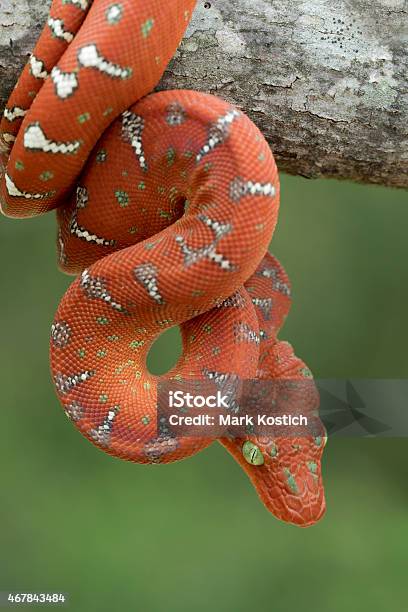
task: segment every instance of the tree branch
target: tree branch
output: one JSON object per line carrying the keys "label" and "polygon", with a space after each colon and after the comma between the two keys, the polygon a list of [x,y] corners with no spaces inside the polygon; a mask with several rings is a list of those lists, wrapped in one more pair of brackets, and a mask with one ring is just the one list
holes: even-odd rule
{"label": "tree branch", "polygon": [[[334,177],[408,188],[408,0],[224,0],[198,1],[196,11],[182,44],[157,89],[186,88],[214,93],[237,105],[250,115],[268,139],[281,170],[309,177]],[[3,106],[39,33],[50,3],[42,0],[0,0],[0,105]]]}

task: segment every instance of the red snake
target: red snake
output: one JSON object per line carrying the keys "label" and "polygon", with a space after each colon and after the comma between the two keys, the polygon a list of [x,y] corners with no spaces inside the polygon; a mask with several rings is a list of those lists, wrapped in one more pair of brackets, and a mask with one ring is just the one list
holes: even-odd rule
{"label": "red snake", "polygon": [[[4,215],[27,218],[57,208],[59,265],[66,273],[79,273],[60,303],[51,331],[51,368],[58,396],[68,416],[83,435],[104,451],[119,458],[140,463],[167,463],[191,456],[214,442],[212,438],[166,436],[157,431],[156,415],[158,380],[188,380],[236,375],[248,379],[301,379],[311,374],[287,342],[277,341],[277,334],[290,308],[290,285],[284,270],[276,259],[266,252],[278,218],[279,180],[273,156],[262,134],[244,113],[217,97],[192,91],[178,90],[151,94],[177,48],[193,12],[196,0],[120,0],[54,0],[47,24],[7,104],[0,127],[1,138],[8,151],[0,193]],[[223,438],[219,440],[246,471],[266,507],[279,519],[303,526],[313,524],[324,514],[325,505],[320,465],[324,444],[323,436],[269,438],[250,435],[240,438]],[[153,341],[167,328],[180,324],[184,352],[173,369],[161,378],[151,375],[146,366],[146,358]],[[316,409],[316,394],[308,399],[311,409]]]}

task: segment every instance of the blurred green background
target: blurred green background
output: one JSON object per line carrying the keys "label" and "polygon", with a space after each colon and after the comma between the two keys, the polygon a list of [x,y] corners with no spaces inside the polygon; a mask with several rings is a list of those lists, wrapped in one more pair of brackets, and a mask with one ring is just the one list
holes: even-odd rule
{"label": "blurred green background", "polygon": [[[1,422],[0,590],[61,590],[69,593],[74,611],[109,610],[247,612],[257,610],[332,612],[398,611],[406,609],[406,582],[408,522],[407,440],[330,439],[323,459],[328,511],[321,523],[305,530],[280,523],[265,511],[245,475],[225,450],[215,444],[199,455],[179,464],[147,467],[120,462],[97,450],[77,433],[64,416],[51,385],[48,366],[48,341],[50,324],[59,300],[70,281],[55,266],[53,215],[26,221],[1,220]],[[281,217],[271,248],[288,270],[293,284],[294,304],[281,337],[290,340],[318,377],[408,377],[407,274],[408,199],[406,192],[332,181],[313,182],[283,175]],[[155,346],[149,363],[156,372],[172,365],[178,346],[178,333],[169,331]]]}

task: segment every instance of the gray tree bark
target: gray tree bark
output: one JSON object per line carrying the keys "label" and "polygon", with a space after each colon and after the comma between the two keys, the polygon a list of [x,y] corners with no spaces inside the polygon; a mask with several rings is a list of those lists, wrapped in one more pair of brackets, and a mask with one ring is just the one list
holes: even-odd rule
{"label": "gray tree bark", "polygon": [[[334,177],[408,188],[408,0],[210,0],[198,0],[196,11],[182,44],[157,89],[186,88],[214,93],[237,105],[251,117],[266,136],[281,170],[307,177]],[[0,104],[2,108],[39,33],[51,2],[42,0],[0,0]]]}

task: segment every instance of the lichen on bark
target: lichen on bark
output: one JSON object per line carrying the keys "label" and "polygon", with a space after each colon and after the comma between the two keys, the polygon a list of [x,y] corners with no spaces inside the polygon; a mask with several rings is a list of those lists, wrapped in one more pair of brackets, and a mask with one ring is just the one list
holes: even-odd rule
{"label": "lichen on bark", "polygon": [[[264,133],[276,156],[280,169],[308,177],[334,177],[408,188],[408,0],[269,0],[199,0],[191,23],[181,45],[157,89],[186,88],[214,93],[237,105],[250,116]],[[47,14],[49,3],[38,0],[2,0],[0,6],[0,104],[2,108],[32,48]]]}

